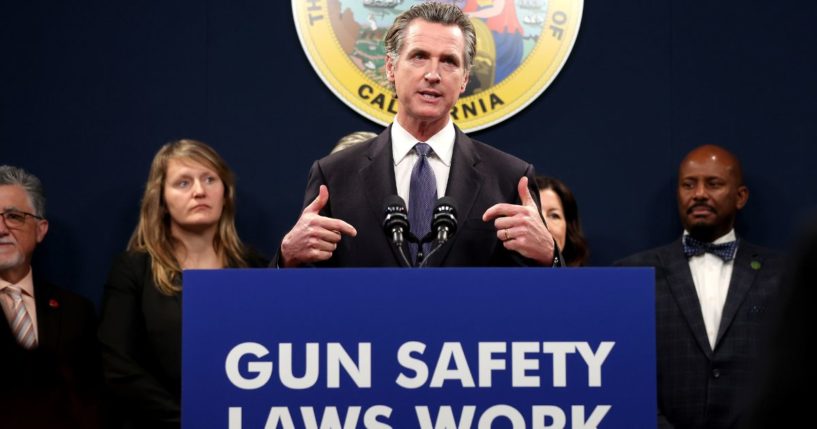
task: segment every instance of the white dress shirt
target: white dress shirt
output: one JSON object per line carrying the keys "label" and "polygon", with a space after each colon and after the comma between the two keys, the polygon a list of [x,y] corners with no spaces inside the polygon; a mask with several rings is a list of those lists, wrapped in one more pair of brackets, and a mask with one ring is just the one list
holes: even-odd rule
{"label": "white dress shirt", "polygon": [[[22,292],[22,301],[31,319],[35,340],[39,343],[38,328],[36,308],[36,303],[34,297],[34,292],[32,271],[30,268],[27,274],[16,286],[20,288]],[[5,291],[5,287],[14,285],[0,278],[0,305],[10,326],[13,319],[16,315],[13,311],[14,304],[10,294]]]}
{"label": "white dress shirt", "polygon": [[[735,259],[725,262],[719,256],[706,252],[701,255],[690,257],[688,261],[694,283],[700,304],[710,346],[714,350],[723,311],[730,284]],[[736,235],[733,228],[729,233],[715,240],[712,244],[719,244],[736,240]],[[686,230],[684,236],[689,234]]]}
{"label": "white dress shirt", "polygon": [[[414,149],[415,144],[420,142],[401,126],[395,117],[391,130],[392,149],[396,183],[398,195],[408,204],[409,199],[411,172],[419,157]],[[435,176],[438,198],[445,196],[450,169],[456,133],[453,124],[449,119],[448,123],[436,134],[423,143],[427,143],[433,150],[433,154],[427,158]]]}

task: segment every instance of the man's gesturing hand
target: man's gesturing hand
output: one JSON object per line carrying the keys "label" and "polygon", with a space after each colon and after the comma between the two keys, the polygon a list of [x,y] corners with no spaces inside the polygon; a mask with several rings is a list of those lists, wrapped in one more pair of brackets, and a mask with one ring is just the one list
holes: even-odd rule
{"label": "man's gesturing hand", "polygon": [[342,220],[321,216],[319,213],[327,203],[329,199],[329,193],[326,185],[320,185],[319,194],[303,211],[295,226],[285,235],[281,245],[281,267],[293,267],[326,260],[331,257],[343,235],[354,237],[357,233],[355,228]]}
{"label": "man's gesturing hand", "polygon": [[483,221],[488,222],[494,219],[494,224],[497,231],[497,237],[502,241],[505,248],[517,252],[523,256],[548,266],[552,264],[554,255],[554,241],[546,227],[528,187],[528,178],[523,176],[518,183],[518,191],[522,205],[499,203],[489,208],[483,215]]}

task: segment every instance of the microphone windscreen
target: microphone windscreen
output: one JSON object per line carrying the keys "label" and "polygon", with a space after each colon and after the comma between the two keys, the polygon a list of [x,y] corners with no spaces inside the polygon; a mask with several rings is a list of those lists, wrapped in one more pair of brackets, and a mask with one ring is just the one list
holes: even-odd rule
{"label": "microphone windscreen", "polygon": [[457,214],[457,209],[455,200],[449,196],[445,196],[438,199],[435,204],[434,213],[443,211],[451,213],[455,218]]}
{"label": "microphone windscreen", "polygon": [[456,204],[453,198],[446,196],[437,200],[433,209],[432,224],[432,230],[437,230],[442,227],[448,227],[448,234],[454,234],[457,228],[457,209]]}
{"label": "microphone windscreen", "polygon": [[383,227],[384,231],[388,236],[394,233],[396,228],[403,231],[408,232],[410,228],[405,201],[397,195],[391,195],[385,199],[383,214]]}
{"label": "microphone windscreen", "polygon": [[386,198],[383,209],[384,213],[399,212],[406,212],[406,205],[404,200],[398,195],[391,195]]}

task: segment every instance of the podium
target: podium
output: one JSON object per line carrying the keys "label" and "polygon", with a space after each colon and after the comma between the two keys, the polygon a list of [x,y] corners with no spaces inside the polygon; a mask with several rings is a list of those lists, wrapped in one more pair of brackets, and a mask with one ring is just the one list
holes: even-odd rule
{"label": "podium", "polygon": [[278,428],[353,429],[476,428],[655,428],[656,416],[654,270],[637,268],[609,269],[465,268],[461,269],[291,269],[191,270],[184,273],[182,418],[183,428],[267,429]]}

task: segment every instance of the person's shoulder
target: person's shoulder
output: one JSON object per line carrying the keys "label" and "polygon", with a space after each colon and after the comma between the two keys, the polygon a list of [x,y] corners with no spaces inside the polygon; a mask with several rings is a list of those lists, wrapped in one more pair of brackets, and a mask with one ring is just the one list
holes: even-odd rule
{"label": "person's shoulder", "polygon": [[668,256],[681,251],[680,242],[677,240],[661,246],[638,252],[616,261],[612,264],[615,266],[625,267],[640,266],[648,266],[657,267],[663,264],[663,262]]}
{"label": "person's shoulder", "polygon": [[143,250],[127,250],[114,257],[109,274],[108,283],[117,283],[124,279],[128,279],[132,282],[135,282],[142,278],[150,277],[152,271],[150,254]]}
{"label": "person's shoulder", "polygon": [[779,257],[783,254],[779,250],[755,244],[743,239],[739,239],[739,250],[742,249],[753,254],[760,255],[764,255],[772,257]]}
{"label": "person's shoulder", "polygon": [[753,260],[763,261],[761,267],[772,268],[776,270],[782,270],[785,261],[783,252],[779,250],[758,245],[740,238],[738,248],[738,258],[742,253]]}
{"label": "person's shoulder", "polygon": [[463,133],[467,140],[460,140],[461,143],[465,143],[470,141],[473,150],[478,155],[482,162],[492,163],[504,166],[509,166],[526,169],[530,164],[529,162],[501,150],[489,144],[469,137]]}
{"label": "person's shoulder", "polygon": [[384,139],[388,142],[388,128],[384,132],[377,136],[366,141],[348,147],[344,149],[325,156],[317,161],[320,165],[329,167],[337,165],[346,165],[353,161],[356,161],[369,156],[384,143]]}
{"label": "person's shoulder", "polygon": [[91,300],[80,294],[66,288],[57,285],[46,279],[39,279],[35,276],[35,297],[47,300],[47,303],[50,308],[64,308],[71,311],[76,310],[87,313],[93,314],[95,307]]}
{"label": "person's shoulder", "polygon": [[150,263],[150,255],[146,251],[142,250],[128,250],[123,252],[122,252],[114,258],[113,266],[123,265],[132,266],[143,266]]}

